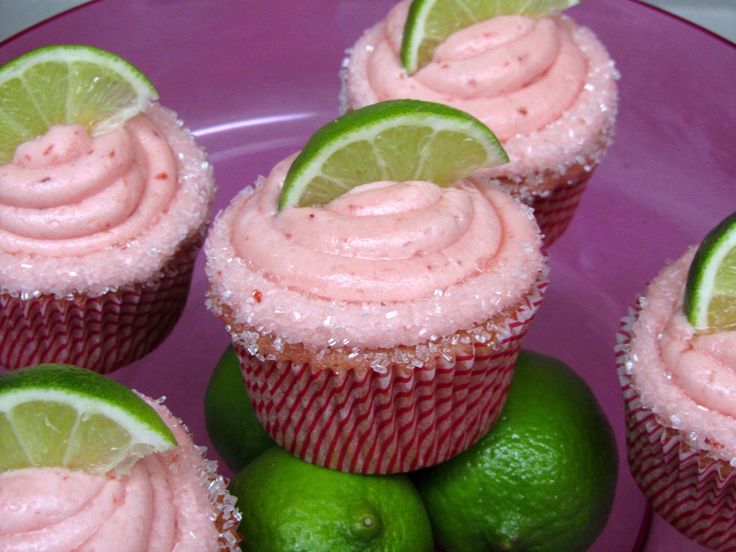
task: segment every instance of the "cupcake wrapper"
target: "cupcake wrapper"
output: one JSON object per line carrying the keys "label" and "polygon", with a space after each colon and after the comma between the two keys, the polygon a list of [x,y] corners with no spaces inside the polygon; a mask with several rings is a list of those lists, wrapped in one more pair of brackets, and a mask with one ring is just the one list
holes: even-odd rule
{"label": "cupcake wrapper", "polygon": [[467,449],[488,431],[499,416],[505,400],[522,339],[541,301],[547,284],[546,279],[539,280],[501,325],[501,337],[492,343],[458,344],[448,356],[446,349],[433,362],[415,368],[390,363],[385,370],[312,370],[309,364],[267,359],[250,353],[236,342],[235,348],[241,362],[247,389],[259,420],[274,440],[294,455],[314,464],[346,472],[369,474],[403,473],[442,462]]}
{"label": "cupcake wrapper", "polygon": [[576,182],[560,185],[555,188],[547,195],[534,195],[527,203],[531,206],[543,237],[543,247],[548,247],[562,235],[568,227],[581,200],[592,171],[584,173]]}
{"label": "cupcake wrapper", "polygon": [[41,294],[29,297],[15,295],[5,292],[0,293],[0,365],[9,370],[37,364],[56,362],[74,364],[102,373],[106,373],[137,360],[152,350],[166,338],[173,328],[185,306],[195,261],[202,239],[198,235],[182,246],[174,257],[162,268],[161,273],[147,282],[130,284],[92,298],[80,292],[64,297]]}
{"label": "cupcake wrapper", "polygon": [[687,436],[662,422],[652,410],[642,405],[639,393],[627,368],[629,361],[629,345],[633,337],[631,329],[641,307],[635,305],[623,322],[617,336],[616,356],[618,373],[625,401],[629,466],[635,480],[655,511],[684,535],[698,543],[720,551],[736,549],[736,472],[728,462],[715,458],[704,451],[692,448]]}

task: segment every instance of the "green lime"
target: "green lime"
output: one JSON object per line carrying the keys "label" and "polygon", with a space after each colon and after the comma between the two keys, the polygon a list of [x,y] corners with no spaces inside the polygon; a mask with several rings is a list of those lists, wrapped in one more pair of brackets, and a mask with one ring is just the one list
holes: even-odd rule
{"label": "green lime", "polygon": [[228,346],[221,357],[212,374],[207,387],[204,404],[206,425],[211,441],[224,460],[233,471],[237,472],[261,453],[275,445],[262,427],[256,416],[246,390],[238,359],[232,346]]}
{"label": "green lime", "polygon": [[43,134],[54,124],[75,123],[83,125],[90,131],[98,133],[121,124],[143,110],[150,101],[157,99],[158,95],[154,87],[142,73],[128,62],[113,54],[90,46],[66,45],[43,47],[24,54],[0,68],[0,163],[10,162],[18,145]]}
{"label": "green lime", "polygon": [[689,270],[684,299],[684,307],[687,318],[696,330],[717,332],[736,330],[736,212],[734,212],[709,232],[699,246]]}
{"label": "green lime", "polygon": [[367,183],[385,180],[401,181],[410,180],[425,180],[440,185],[449,185],[467,176],[480,167],[498,165],[508,161],[508,157],[496,137],[483,123],[462,111],[443,105],[415,100],[394,100],[371,105],[351,112],[323,126],[310,139],[290,167],[279,200],[279,209],[296,206],[323,205],[354,187]]}
{"label": "green lime", "polygon": [[415,480],[428,512],[438,546],[445,552],[532,551],[567,552],[586,549],[604,527],[612,505],[617,477],[617,451],[611,427],[594,396],[582,379],[563,363],[543,355],[522,351],[501,418],[489,433],[467,451],[442,464],[417,472]]}
{"label": "green lime", "polygon": [[431,528],[424,508],[414,486],[406,475],[364,475],[350,474],[319,467],[295,458],[282,449],[274,446],[252,462],[231,481],[230,490],[238,499],[237,505],[243,515],[239,530],[244,537],[243,551],[274,552],[348,552],[355,551],[378,552],[432,552]]}
{"label": "green lime", "polygon": [[0,470],[6,470],[43,466],[59,466],[96,473],[105,473],[113,469],[123,471],[140,458],[153,452],[164,451],[176,446],[176,440],[168,427],[153,408],[131,390],[102,375],[74,366],[49,364],[7,372],[0,374]]}
{"label": "green lime", "polygon": [[403,33],[401,52],[401,60],[407,72],[411,74],[431,61],[436,47],[454,32],[479,22],[501,15],[522,15],[532,17],[543,17],[577,4],[579,0],[413,0],[409,10]]}

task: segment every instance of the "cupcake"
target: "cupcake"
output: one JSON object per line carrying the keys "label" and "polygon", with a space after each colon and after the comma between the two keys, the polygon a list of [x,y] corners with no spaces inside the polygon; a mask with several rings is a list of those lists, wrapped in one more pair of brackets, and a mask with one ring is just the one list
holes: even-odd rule
{"label": "cupcake", "polygon": [[[365,182],[322,206],[279,208],[280,195],[291,166],[304,169],[300,159],[290,156],[276,165],[268,176],[242,191],[216,219],[205,242],[210,308],[225,323],[240,361],[248,392],[260,422],[276,442],[305,461],[343,471],[366,473],[406,472],[440,462],[468,448],[490,428],[503,405],[521,340],[541,300],[547,282],[538,229],[528,209],[502,190],[464,180],[444,189],[427,180]],[[318,132],[302,152],[314,154],[314,144],[331,142]],[[359,110],[342,119],[365,120],[367,110]]]}
{"label": "cupcake", "polygon": [[214,192],[213,173],[204,153],[173,112],[150,100],[137,115],[103,130],[72,123],[54,124],[39,135],[23,141],[0,170],[0,365],[9,369],[45,362],[70,362],[102,373],[112,371],[145,355],[166,338],[184,309],[195,260],[200,247]]}
{"label": "cupcake", "polygon": [[736,425],[733,420],[736,413],[734,371],[736,367],[736,328],[706,332],[694,329],[683,307],[688,293],[686,285],[695,253],[691,250],[665,268],[652,282],[624,321],[618,335],[617,366],[625,400],[629,465],[633,476],[653,507],[661,516],[689,538],[717,550],[732,549],[736,536]]}
{"label": "cupcake", "polygon": [[349,52],[343,67],[342,110],[349,110],[391,98],[414,98],[449,104],[474,115],[494,130],[509,155],[510,162],[503,166],[479,169],[473,177],[480,182],[498,184],[532,207],[544,237],[544,245],[549,245],[561,235],[569,224],[592,172],[601,160],[612,139],[617,106],[616,70],[605,48],[590,30],[561,15],[535,19],[517,15],[503,15],[457,30],[437,47],[430,62],[409,75],[401,62],[402,37],[411,2],[404,0],[391,10],[385,20],[368,29]]}
{"label": "cupcake", "polygon": [[[144,455],[131,464],[101,474],[78,465],[73,468],[54,465],[35,455],[37,465],[0,470],[0,549],[7,551],[68,552],[79,550],[178,552],[237,551],[239,540],[237,531],[240,515],[235,506],[235,499],[227,492],[227,481],[216,472],[216,463],[203,458],[203,449],[194,445],[184,424],[167,409],[162,400],[156,401],[122,388],[145,407],[152,408],[175,440],[173,448]],[[76,367],[56,365],[23,369],[5,374],[21,374],[25,379],[25,386],[39,386],[39,373],[52,371],[79,381],[74,372],[82,372],[85,378],[78,390],[84,393],[100,385],[87,377],[104,377]],[[99,454],[99,442],[107,438],[113,443],[117,437],[97,428],[94,453]],[[24,417],[32,416],[32,409],[40,409],[38,402],[22,403]],[[3,397],[0,418],[5,421],[7,401]],[[54,422],[64,430],[63,417],[56,417]],[[109,379],[106,386],[123,387]],[[43,396],[46,389],[41,386],[34,389]],[[85,454],[83,449],[77,456],[84,463]],[[39,451],[38,443],[31,443],[31,450]],[[2,461],[7,461],[7,450],[3,450]],[[30,384],[26,376],[30,373],[33,380]],[[47,450],[53,450],[53,445],[47,443]],[[84,403],[77,398],[80,410]],[[94,403],[98,398],[86,396]],[[15,416],[15,424],[23,423]],[[5,381],[0,381],[1,392]]]}

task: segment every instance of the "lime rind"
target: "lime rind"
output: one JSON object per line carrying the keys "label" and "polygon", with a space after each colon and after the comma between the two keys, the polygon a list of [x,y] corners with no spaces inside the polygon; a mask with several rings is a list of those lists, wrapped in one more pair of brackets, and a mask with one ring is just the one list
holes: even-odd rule
{"label": "lime rind", "polygon": [[[176,441],[170,430],[160,418],[156,415],[161,424],[155,422],[156,418],[144,418],[135,416],[130,410],[121,408],[113,403],[98,399],[93,399],[81,394],[59,389],[26,389],[0,394],[0,413],[9,414],[18,406],[24,403],[35,401],[73,405],[80,418],[94,414],[101,414],[123,427],[130,428],[134,427],[137,436],[151,445],[153,450],[162,451],[176,445]],[[131,426],[131,421],[139,422]]]}
{"label": "lime rind", "polygon": [[543,17],[551,15],[578,4],[580,0],[413,0],[409,8],[403,34],[400,56],[404,67],[408,74],[412,74],[430,61],[436,47],[454,32],[471,25],[500,15],[522,15],[530,17]]}
{"label": "lime rind", "polygon": [[[691,264],[688,275],[684,298],[684,311],[691,325],[698,331],[710,331],[732,330],[736,321],[736,263],[736,212],[730,215],[709,232],[699,246]],[[727,327],[720,327],[725,322],[711,312],[714,300],[719,297],[731,308],[732,318]]]}
{"label": "lime rind", "polygon": [[[355,186],[379,180],[426,179],[440,185],[448,185],[470,174],[482,166],[494,166],[508,162],[508,156],[493,132],[479,120],[464,112],[444,105],[416,100],[393,100],[371,105],[349,113],[320,128],[310,139],[289,168],[279,200],[279,209],[310,204],[302,202],[306,189],[319,178],[331,180],[330,185],[337,192],[325,197],[320,204],[328,201]],[[468,165],[441,178],[420,170],[426,161],[428,146],[436,138],[452,132],[460,134],[470,143],[483,150],[482,158],[473,159]],[[392,155],[390,151],[382,151],[378,143],[380,138],[400,128],[421,129],[420,134],[424,133],[422,144],[411,144],[419,153],[416,159],[403,159],[402,170],[397,170],[385,160]],[[323,174],[323,168],[331,157],[346,152],[348,147],[356,144],[363,145],[361,157],[369,156],[371,161],[363,173],[341,182],[340,174],[332,178]]]}
{"label": "lime rind", "polygon": [[44,365],[6,373],[0,376],[0,450],[0,470],[15,469],[32,466],[60,466],[96,473],[104,473],[113,469],[118,473],[123,473],[140,458],[152,452],[160,452],[173,448],[177,443],[170,429],[154,409],[133,391],[105,377],[83,369],[64,365]]}
{"label": "lime rind", "polygon": [[0,162],[8,162],[19,144],[43,134],[54,124],[80,123],[94,134],[100,134],[118,126],[145,109],[150,102],[159,98],[156,89],[140,70],[115,54],[91,46],[66,45],[42,47],[27,53],[0,67]]}

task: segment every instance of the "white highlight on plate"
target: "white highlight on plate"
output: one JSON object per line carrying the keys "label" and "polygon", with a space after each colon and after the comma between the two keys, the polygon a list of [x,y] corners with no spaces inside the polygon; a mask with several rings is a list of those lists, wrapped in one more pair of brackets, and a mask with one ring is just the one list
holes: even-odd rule
{"label": "white highlight on plate", "polygon": [[237,130],[244,128],[288,122],[306,119],[313,117],[317,114],[313,112],[304,112],[300,113],[291,113],[261,117],[236,121],[215,125],[192,131],[193,135],[198,138],[204,136]]}

